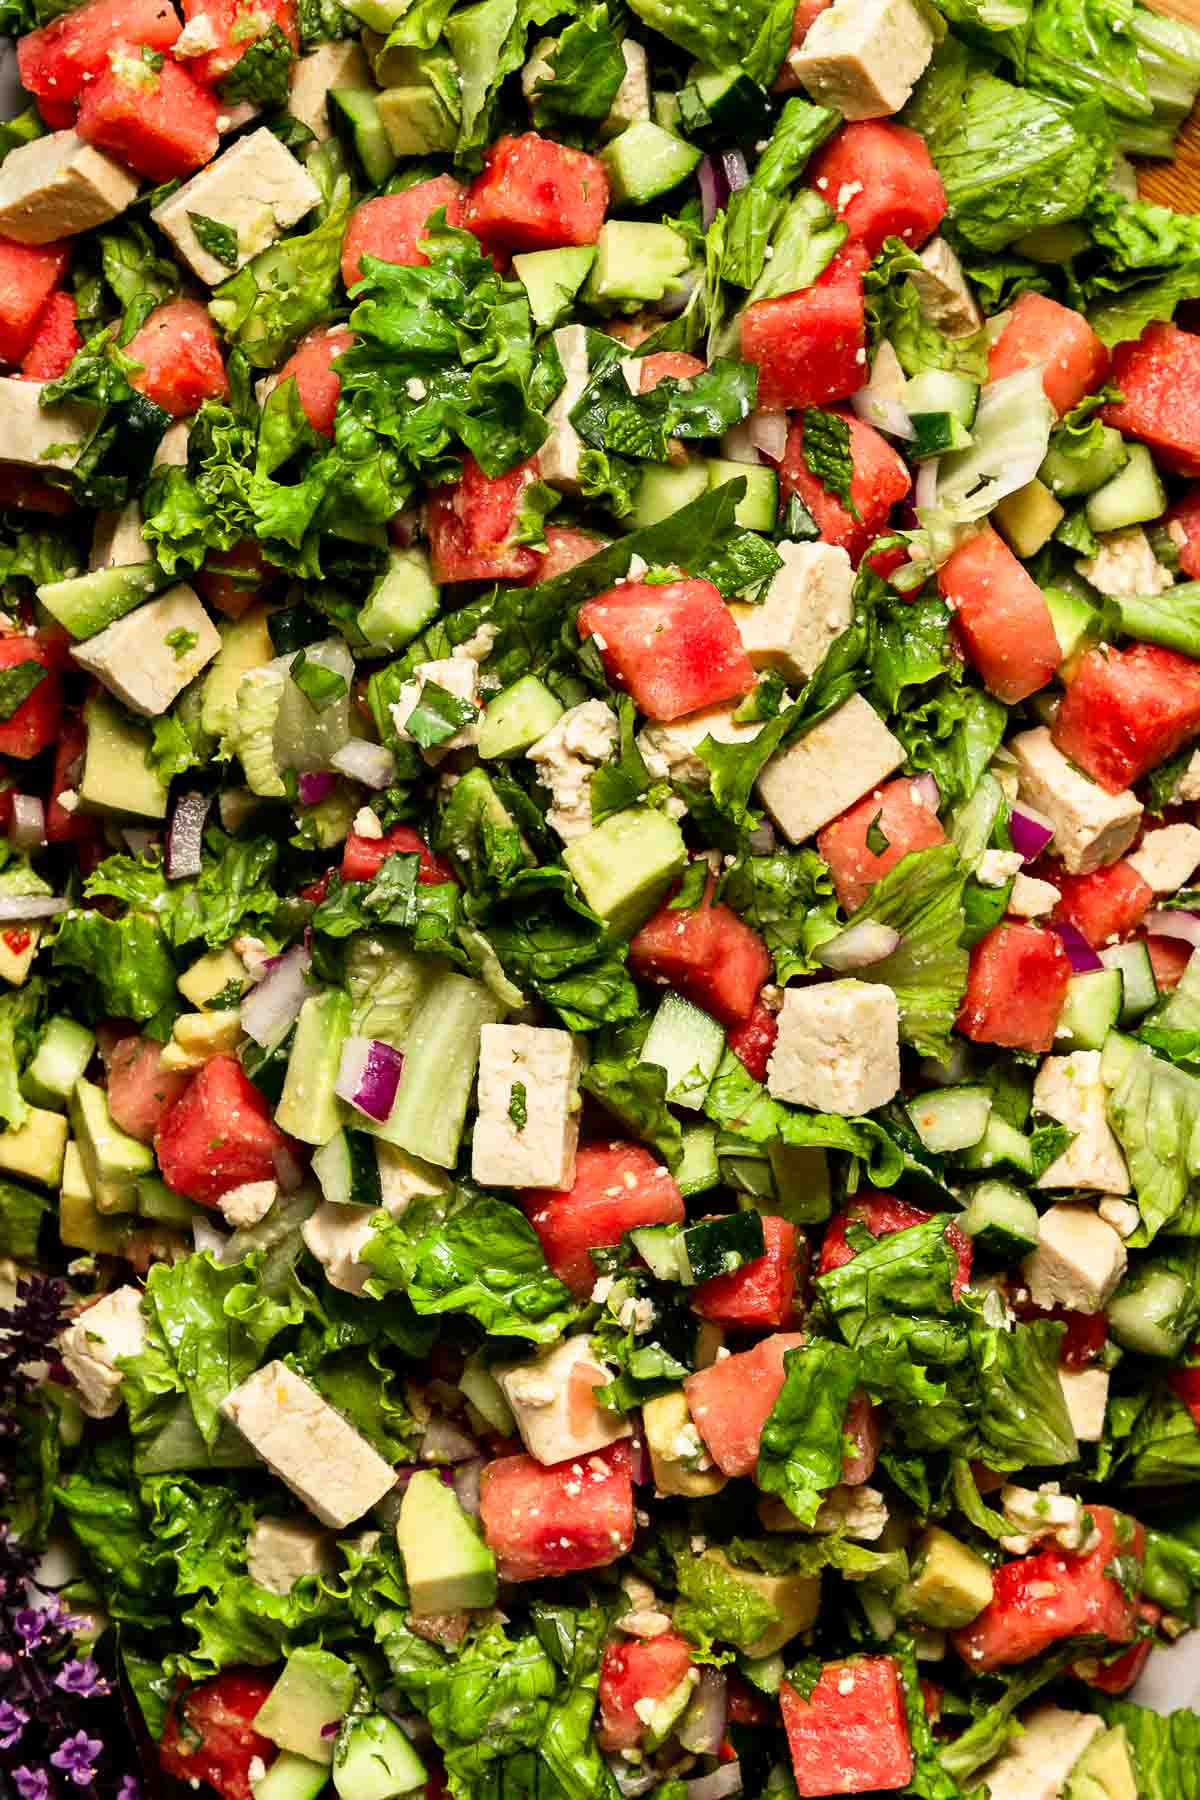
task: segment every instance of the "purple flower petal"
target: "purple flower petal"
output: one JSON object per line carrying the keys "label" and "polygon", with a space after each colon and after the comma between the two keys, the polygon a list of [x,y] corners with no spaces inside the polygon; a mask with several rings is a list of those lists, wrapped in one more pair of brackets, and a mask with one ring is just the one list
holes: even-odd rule
{"label": "purple flower petal", "polygon": [[107,1681],[103,1678],[95,1661],[90,1657],[82,1659],[73,1659],[65,1664],[55,1678],[56,1685],[66,1692],[86,1697],[108,1693],[109,1689]]}
{"label": "purple flower petal", "polygon": [[26,1766],[18,1766],[13,1771],[13,1777],[21,1800],[46,1800],[49,1792],[49,1782],[46,1772],[42,1769],[32,1769]]}
{"label": "purple flower petal", "polygon": [[18,1742],[29,1719],[29,1714],[8,1701],[0,1701],[0,1748],[9,1749]]}
{"label": "purple flower petal", "polygon": [[91,1738],[81,1729],[66,1739],[50,1757],[52,1765],[70,1775],[79,1786],[92,1780],[93,1766],[103,1747],[101,1740]]}

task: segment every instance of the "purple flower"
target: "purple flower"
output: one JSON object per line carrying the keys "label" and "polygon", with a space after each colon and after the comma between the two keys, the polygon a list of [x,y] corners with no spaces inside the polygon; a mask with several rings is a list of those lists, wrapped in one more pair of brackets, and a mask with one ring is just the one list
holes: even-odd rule
{"label": "purple flower", "polygon": [[69,1774],[75,1783],[82,1786],[91,1782],[93,1775],[93,1765],[103,1749],[102,1740],[89,1738],[86,1732],[82,1729],[65,1739],[49,1760],[56,1767]]}
{"label": "purple flower", "polygon": [[49,1784],[46,1772],[41,1769],[32,1769],[26,1766],[18,1766],[13,1771],[13,1777],[21,1800],[46,1800],[49,1792]]}
{"label": "purple flower", "polygon": [[0,1701],[0,1748],[5,1749],[12,1747],[19,1739],[24,1727],[28,1722],[29,1715],[18,1707],[7,1701]]}
{"label": "purple flower", "polygon": [[36,1646],[42,1639],[46,1626],[50,1622],[44,1609],[26,1607],[15,1612],[13,1623],[18,1634],[29,1648]]}
{"label": "purple flower", "polygon": [[116,1800],[141,1800],[141,1787],[135,1777],[127,1774],[123,1777],[116,1794]]}
{"label": "purple flower", "polygon": [[55,1678],[55,1684],[66,1692],[84,1697],[108,1693],[108,1684],[101,1674],[94,1660],[89,1658],[70,1660],[64,1665]]}

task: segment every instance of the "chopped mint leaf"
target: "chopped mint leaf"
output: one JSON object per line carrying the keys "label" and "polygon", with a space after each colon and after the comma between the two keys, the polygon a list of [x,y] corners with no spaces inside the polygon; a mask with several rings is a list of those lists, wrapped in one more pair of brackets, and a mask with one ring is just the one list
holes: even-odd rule
{"label": "chopped mint leaf", "polygon": [[0,671],[0,723],[9,721],[44,679],[47,673],[45,666],[35,658],[31,658]]}
{"label": "chopped mint leaf", "polygon": [[527,1092],[526,1084],[514,1081],[510,1094],[508,1115],[516,1130],[523,1131],[528,1121]]}
{"label": "chopped mint leaf", "polygon": [[850,448],[849,423],[841,415],[814,407],[808,407],[804,409],[802,454],[808,471],[857,519],[861,517],[852,496],[853,464]]}
{"label": "chopped mint leaf", "polygon": [[348,685],[344,676],[334,670],[327,669],[318,664],[308,662],[305,651],[301,649],[291,664],[290,677],[295,686],[299,688],[315,711],[320,712],[345,696],[348,691]]}
{"label": "chopped mint leaf", "polygon": [[237,233],[232,226],[200,213],[189,211],[188,218],[197,241],[201,249],[232,271],[237,269],[239,262],[239,249]]}
{"label": "chopped mint leaf", "polygon": [[417,704],[405,721],[405,729],[410,737],[423,748],[432,748],[456,736],[476,715],[476,707],[469,701],[462,700],[434,682],[426,681],[422,686]]}
{"label": "chopped mint leaf", "polygon": [[280,26],[274,22],[267,32],[255,39],[220,83],[218,91],[223,102],[231,105],[245,102],[260,107],[279,107],[285,105],[289,95],[291,68],[294,58],[292,47]]}
{"label": "chopped mint leaf", "polygon": [[881,829],[882,807],[874,816],[868,826],[865,838],[866,846],[873,856],[882,856],[890,847],[890,841]]}
{"label": "chopped mint leaf", "polygon": [[168,647],[172,649],[177,659],[183,656],[193,649],[198,641],[198,634],[182,626],[175,628],[167,634],[164,641]]}

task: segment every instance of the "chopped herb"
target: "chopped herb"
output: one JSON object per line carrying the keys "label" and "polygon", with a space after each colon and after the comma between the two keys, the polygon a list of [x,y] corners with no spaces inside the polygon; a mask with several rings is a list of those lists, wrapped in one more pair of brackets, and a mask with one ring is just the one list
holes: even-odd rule
{"label": "chopped herb", "polygon": [[866,847],[873,856],[882,856],[890,847],[890,841],[886,836],[881,827],[882,807],[873,817],[867,829],[865,836]]}
{"label": "chopped herb", "polygon": [[297,654],[291,666],[290,675],[293,683],[303,694],[315,711],[320,712],[344,697],[349,691],[345,677],[336,671],[327,669],[319,664],[307,662],[306,653],[302,648]]}
{"label": "chopped herb", "polygon": [[172,649],[177,659],[181,658],[196,646],[198,639],[197,633],[181,626],[175,628],[167,634],[164,641],[168,647]]}
{"label": "chopped herb", "polygon": [[0,671],[0,722],[6,722],[11,719],[45,677],[48,671],[37,659],[31,658]]}
{"label": "chopped herb", "polygon": [[423,684],[417,704],[404,723],[409,737],[423,748],[431,748],[447,742],[477,715],[473,702],[462,700],[434,682],[428,681]]}
{"label": "chopped herb", "polygon": [[288,101],[294,52],[279,24],[272,24],[267,32],[253,41],[219,85],[220,99],[229,104],[247,103],[261,107],[281,107]]}
{"label": "chopped herb", "polygon": [[232,226],[202,214],[189,211],[188,218],[199,247],[230,270],[236,270],[239,262],[239,250],[237,234]]}
{"label": "chopped herb", "polygon": [[527,1123],[528,1116],[527,1103],[527,1088],[523,1082],[514,1082],[511,1090],[508,1111],[509,1117],[517,1131],[523,1131]]}
{"label": "chopped herb", "polygon": [[852,496],[853,462],[850,449],[849,422],[841,415],[810,406],[804,410],[802,454],[808,471],[857,519],[861,517]]}

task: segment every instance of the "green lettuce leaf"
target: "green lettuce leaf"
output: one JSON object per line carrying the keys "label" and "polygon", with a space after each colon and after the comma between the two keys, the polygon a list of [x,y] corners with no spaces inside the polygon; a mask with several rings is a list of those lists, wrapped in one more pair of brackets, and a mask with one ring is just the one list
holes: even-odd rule
{"label": "green lettuce leaf", "polygon": [[155,917],[134,910],[115,921],[96,911],[74,911],[63,915],[51,945],[54,968],[79,970],[87,980],[88,1001],[94,1017],[128,1018],[139,1021],[169,1020],[177,1006],[176,973],[163,930]]}
{"label": "green lettuce leaf", "polygon": [[902,941],[889,956],[861,972],[861,979],[881,982],[893,988],[899,1005],[901,1038],[926,1056],[944,1060],[951,1046],[951,1035],[965,992],[970,957],[962,945],[965,922],[963,900],[965,872],[954,846],[946,843],[905,857],[876,883],[866,901],[855,913],[855,923],[870,919],[898,930]]}
{"label": "green lettuce leaf", "polygon": [[1033,8],[1024,72],[1028,84],[1069,102],[1084,101],[1096,95],[1114,118],[1144,122],[1154,115],[1132,27],[1136,10],[1133,0],[1039,0]]}
{"label": "green lettuce leaf", "polygon": [[869,341],[873,349],[885,338],[890,342],[906,374],[912,375],[929,368],[952,370],[982,382],[987,378],[988,343],[985,331],[950,339],[926,319],[916,289],[907,276],[926,272],[914,249],[896,237],[886,239],[863,278]]}
{"label": "green lettuce leaf", "polygon": [[702,1555],[677,1558],[676,1569],[679,1597],[673,1613],[674,1627],[707,1655],[716,1641],[742,1647],[752,1644],[778,1619],[775,1606],[766,1596],[741,1580],[714,1558]]}
{"label": "green lettuce leaf", "polygon": [[1200,1795],[1200,1715],[1184,1706],[1165,1716],[1127,1700],[1098,1694],[1095,1706],[1109,1725],[1122,1727],[1134,1761],[1139,1800],[1197,1800]]}
{"label": "green lettuce leaf", "polygon": [[541,129],[556,122],[577,119],[604,120],[627,74],[618,32],[614,29],[606,3],[590,5],[567,26],[549,60],[554,78],[541,80],[534,89],[532,110],[535,127]]}
{"label": "green lettuce leaf", "polygon": [[840,1481],[845,1446],[844,1421],[849,1401],[858,1383],[858,1359],[847,1346],[827,1340],[817,1340],[785,1354],[785,1382],[763,1430],[755,1478],[761,1490],[780,1496],[802,1524],[811,1526],[829,1489]]}
{"label": "green lettuce leaf", "polygon": [[717,897],[730,906],[762,936],[772,956],[776,983],[784,986],[794,975],[812,973],[818,966],[812,953],[818,944],[837,932],[837,905],[827,864],[812,850],[776,851],[770,855],[742,857],[723,875]]}
{"label": "green lettuce leaf", "polygon": [[727,1049],[705,1097],[704,1112],[709,1119],[731,1134],[758,1146],[777,1142],[798,1147],[846,1151],[862,1159],[874,1184],[885,1189],[893,1184],[908,1165],[905,1153],[881,1123],[869,1118],[847,1119],[837,1115],[810,1112],[773,1099],[751,1076],[734,1052]]}
{"label": "green lettuce leaf", "polygon": [[726,210],[720,278],[744,289],[753,288],[765,266],[765,255],[789,194],[813,153],[832,133],[838,122],[837,112],[794,95],[786,99],[770,139],[757,164],[747,186],[732,195]]}
{"label": "green lettuce leaf", "polygon": [[1142,1222],[1128,1242],[1134,1248],[1144,1248],[1179,1212],[1200,1169],[1200,1080],[1154,1055],[1148,1047],[1138,1046],[1123,1059],[1123,1068],[1109,1088],[1107,1108],[1109,1121],[1124,1152]]}
{"label": "green lettuce leaf", "polygon": [[907,749],[907,767],[914,772],[929,771],[936,777],[943,805],[954,808],[970,798],[1003,739],[1009,716],[1004,704],[979,689],[947,677],[925,697],[912,699],[889,720],[889,727]]}

